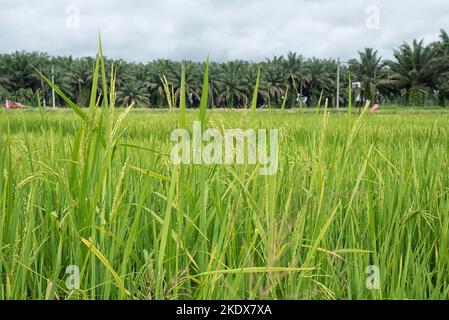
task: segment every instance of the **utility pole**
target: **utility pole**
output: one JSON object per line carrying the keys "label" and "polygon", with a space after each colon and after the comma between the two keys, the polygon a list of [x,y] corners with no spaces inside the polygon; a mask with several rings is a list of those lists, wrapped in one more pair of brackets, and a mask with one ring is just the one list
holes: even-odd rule
{"label": "utility pole", "polygon": [[[40,77],[41,79],[40,78],[41,82],[42,96],[43,105],[44,109],[46,106],[46,102],[44,88],[44,84],[42,76]],[[40,69],[42,70],[41,66]]]}
{"label": "utility pole", "polygon": [[339,96],[340,98],[340,60],[338,57],[337,64],[337,80],[336,97],[336,108],[339,109],[340,105]]}
{"label": "utility pole", "polygon": [[[55,107],[55,91],[53,87],[52,88],[52,105],[54,109]],[[52,65],[51,70],[51,74],[52,82],[54,85],[54,69]]]}

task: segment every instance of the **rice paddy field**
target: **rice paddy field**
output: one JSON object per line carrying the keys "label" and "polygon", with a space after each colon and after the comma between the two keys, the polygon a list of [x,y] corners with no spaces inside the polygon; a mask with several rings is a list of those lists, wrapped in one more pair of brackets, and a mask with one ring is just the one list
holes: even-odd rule
{"label": "rice paddy field", "polygon": [[[449,113],[440,111],[425,112],[411,111],[342,114],[321,112],[239,111],[208,111],[204,124],[209,128],[279,128],[279,165],[275,176],[258,175],[258,165],[173,165],[170,161],[170,133],[177,127],[178,111],[125,111],[121,109],[91,108],[81,117],[73,111],[4,110],[0,111],[0,299],[448,299],[449,273]],[[198,110],[188,111],[184,116],[188,129],[198,117]]]}

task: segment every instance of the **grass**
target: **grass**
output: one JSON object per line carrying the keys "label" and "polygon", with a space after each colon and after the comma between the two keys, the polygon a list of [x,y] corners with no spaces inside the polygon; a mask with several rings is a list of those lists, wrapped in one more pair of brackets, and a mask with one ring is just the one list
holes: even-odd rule
{"label": "grass", "polygon": [[[280,162],[275,182],[270,184],[269,177],[258,176],[255,166],[171,166],[167,157],[171,145],[168,138],[174,126],[170,114],[131,112],[121,126],[126,129],[111,149],[102,145],[93,128],[91,132],[78,129],[84,122],[71,113],[6,112],[1,111],[0,190],[1,299],[32,299],[77,297],[113,299],[176,298],[293,298],[332,298],[349,299],[394,298],[436,299],[448,297],[448,172],[448,114],[406,115],[367,115],[363,118],[330,115],[324,123],[321,115],[257,113],[256,127],[281,129]],[[209,127],[248,127],[247,118],[238,113],[216,112],[209,114]],[[76,264],[81,270],[80,292],[69,292],[65,287],[65,267]],[[381,290],[367,290],[365,268],[370,265],[380,266]],[[197,118],[196,112],[187,112],[187,123]]]}
{"label": "grass", "polygon": [[[114,73],[109,88],[102,82],[102,90],[109,98],[99,100],[93,87],[90,109],[77,109],[73,112],[0,111],[0,299],[447,299],[449,290],[448,266],[449,192],[449,114],[445,112],[397,112],[359,115],[278,112],[249,110],[241,112],[224,111],[204,112],[185,110],[181,99],[181,118],[175,110],[156,112],[118,110],[114,108]],[[255,165],[172,165],[169,160],[171,131],[181,125],[189,129],[200,113],[204,126],[218,128],[279,128],[279,168],[276,176],[260,176]],[[66,285],[66,268],[73,265],[80,269],[80,288],[71,291]],[[368,290],[366,268],[376,265],[380,272],[380,290]],[[101,50],[97,59],[96,78],[103,71]]]}

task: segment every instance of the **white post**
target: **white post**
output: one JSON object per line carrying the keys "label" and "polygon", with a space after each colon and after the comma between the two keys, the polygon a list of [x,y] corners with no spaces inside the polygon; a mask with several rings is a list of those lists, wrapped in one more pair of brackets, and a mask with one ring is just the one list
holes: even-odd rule
{"label": "white post", "polygon": [[[55,92],[53,86],[52,88],[52,103],[54,109],[55,107]],[[52,83],[54,84],[54,69],[52,65],[51,70]]]}
{"label": "white post", "polygon": [[337,80],[336,97],[336,108],[339,109],[340,105],[339,99],[340,93],[340,87],[339,89],[340,83],[340,61],[338,57],[337,64]]}
{"label": "white post", "polygon": [[43,78],[41,76],[41,82],[42,96],[43,106],[45,109],[46,105],[46,102],[44,88]]}

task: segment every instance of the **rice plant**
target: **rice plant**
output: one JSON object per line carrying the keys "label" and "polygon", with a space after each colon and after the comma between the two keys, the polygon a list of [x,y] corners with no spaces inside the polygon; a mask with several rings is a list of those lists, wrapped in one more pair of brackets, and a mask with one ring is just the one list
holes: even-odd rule
{"label": "rice plant", "polygon": [[[141,112],[115,108],[115,72],[106,75],[100,41],[88,109],[77,106],[42,74],[44,78],[73,110],[50,112],[0,110],[0,299],[447,299],[449,290],[448,266],[449,206],[448,146],[449,114],[443,113],[338,115],[327,112],[295,113],[256,110],[257,86],[250,108],[243,111],[207,111],[208,68],[206,66],[200,110],[186,110],[184,84],[178,104],[172,89],[165,83],[169,112]],[[237,165],[172,164],[170,160],[170,133],[178,127],[188,128],[198,119],[205,128],[279,129],[279,167],[275,176],[258,175],[258,165]]]}

